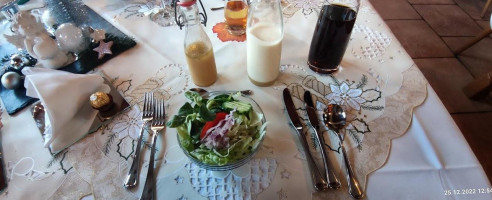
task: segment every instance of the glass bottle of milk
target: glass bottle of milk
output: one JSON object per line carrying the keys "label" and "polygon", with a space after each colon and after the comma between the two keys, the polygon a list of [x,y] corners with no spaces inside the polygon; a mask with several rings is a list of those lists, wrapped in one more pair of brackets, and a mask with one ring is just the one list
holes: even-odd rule
{"label": "glass bottle of milk", "polygon": [[280,63],[283,35],[283,20],[280,2],[280,0],[253,0],[251,4],[247,22],[247,70],[250,81],[256,85],[261,86],[267,86],[274,83],[279,74],[280,68]]}
{"label": "glass bottle of milk", "polygon": [[181,8],[181,14],[184,18],[186,26],[186,30],[184,44],[187,62],[191,77],[195,85],[203,87],[212,85],[217,79],[217,73],[212,44],[209,38],[202,27],[198,8],[196,4],[196,0],[183,0],[177,3]]}

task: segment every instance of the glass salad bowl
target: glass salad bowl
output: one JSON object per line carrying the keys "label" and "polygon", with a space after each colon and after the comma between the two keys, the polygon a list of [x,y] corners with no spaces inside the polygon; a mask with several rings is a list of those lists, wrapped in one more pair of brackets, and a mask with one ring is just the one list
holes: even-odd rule
{"label": "glass salad bowl", "polygon": [[[191,102],[187,103],[181,107],[177,115],[172,118],[168,126],[172,128],[176,128],[178,133],[177,137],[179,146],[190,160],[201,168],[214,171],[223,171],[235,169],[247,163],[256,153],[262,144],[266,130],[266,119],[263,112],[258,104],[250,97],[239,93],[235,94],[228,92],[214,92],[208,99],[207,103],[201,105],[210,108],[210,112],[215,114],[213,117],[208,119],[208,123],[212,123],[215,121],[222,125],[234,120],[234,125],[227,127],[218,125],[212,126],[218,129],[222,127],[225,133],[222,135],[222,139],[216,140],[212,139],[220,137],[213,131],[204,131],[205,128],[213,129],[209,124],[201,122],[194,123],[191,119],[205,112],[194,103],[198,101],[205,102],[198,93],[192,92],[188,92],[185,94]],[[241,106],[230,106],[236,103],[224,103],[227,102],[240,102],[240,104],[251,105],[249,112]],[[226,118],[221,120],[216,112],[223,112],[225,108]],[[183,121],[183,118],[187,118],[185,122],[178,126],[171,124],[178,120],[177,124]],[[192,139],[194,135],[198,134],[200,132],[200,139]],[[186,112],[187,108],[195,110]],[[219,144],[219,147],[214,146],[210,144]],[[179,114],[188,113],[180,117]],[[197,130],[192,129],[197,128]]]}

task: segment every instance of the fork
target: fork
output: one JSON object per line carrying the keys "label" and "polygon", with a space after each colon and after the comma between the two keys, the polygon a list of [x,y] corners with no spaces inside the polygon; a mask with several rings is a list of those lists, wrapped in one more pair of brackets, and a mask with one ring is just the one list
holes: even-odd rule
{"label": "fork", "polygon": [[141,145],[143,137],[143,130],[152,119],[153,117],[153,93],[151,92],[146,92],[144,95],[144,104],[143,108],[142,121],[144,122],[141,128],[139,137],[134,158],[130,169],[124,183],[124,187],[128,189],[132,188],[137,185],[138,181],[138,177],[140,154]]}
{"label": "fork", "polygon": [[151,127],[152,133],[153,131],[152,138],[152,144],[150,157],[148,171],[146,180],[142,195],[140,199],[145,200],[151,199],[155,199],[155,190],[154,163],[155,149],[156,139],[159,132],[165,128],[165,113],[164,100],[155,100],[153,121]]}

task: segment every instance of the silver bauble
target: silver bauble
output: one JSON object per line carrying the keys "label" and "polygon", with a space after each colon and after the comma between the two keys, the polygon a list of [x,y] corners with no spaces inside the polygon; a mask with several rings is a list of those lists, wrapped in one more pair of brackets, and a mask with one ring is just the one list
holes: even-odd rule
{"label": "silver bauble", "polygon": [[85,36],[81,28],[78,27],[71,23],[63,23],[65,24],[61,24],[55,32],[56,39],[58,43],[59,46],[64,50],[75,53],[79,53],[88,48],[90,42],[87,36]]}
{"label": "silver bauble", "polygon": [[21,77],[18,73],[14,72],[6,72],[6,73],[2,75],[1,80],[2,85],[7,89],[14,89],[18,87],[21,81]]}

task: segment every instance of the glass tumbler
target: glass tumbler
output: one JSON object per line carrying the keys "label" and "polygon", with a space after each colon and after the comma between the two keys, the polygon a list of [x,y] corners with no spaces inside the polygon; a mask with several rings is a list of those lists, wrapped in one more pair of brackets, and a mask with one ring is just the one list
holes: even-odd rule
{"label": "glass tumbler", "polygon": [[[165,27],[175,25],[174,14],[173,0],[161,0],[161,8],[156,13],[152,13],[150,16],[151,20],[163,27]],[[156,4],[158,4],[157,1]]]}
{"label": "glass tumbler", "polygon": [[337,71],[341,62],[350,39],[352,30],[355,23],[360,1],[358,0],[329,0],[325,2],[319,15],[312,39],[307,63],[311,70],[316,71],[314,72],[325,74]]}
{"label": "glass tumbler", "polygon": [[229,33],[233,35],[241,35],[245,34],[246,30],[246,26],[248,13],[248,4],[244,1],[246,0],[228,0],[225,2],[224,11],[224,15],[226,23],[226,27]]}

